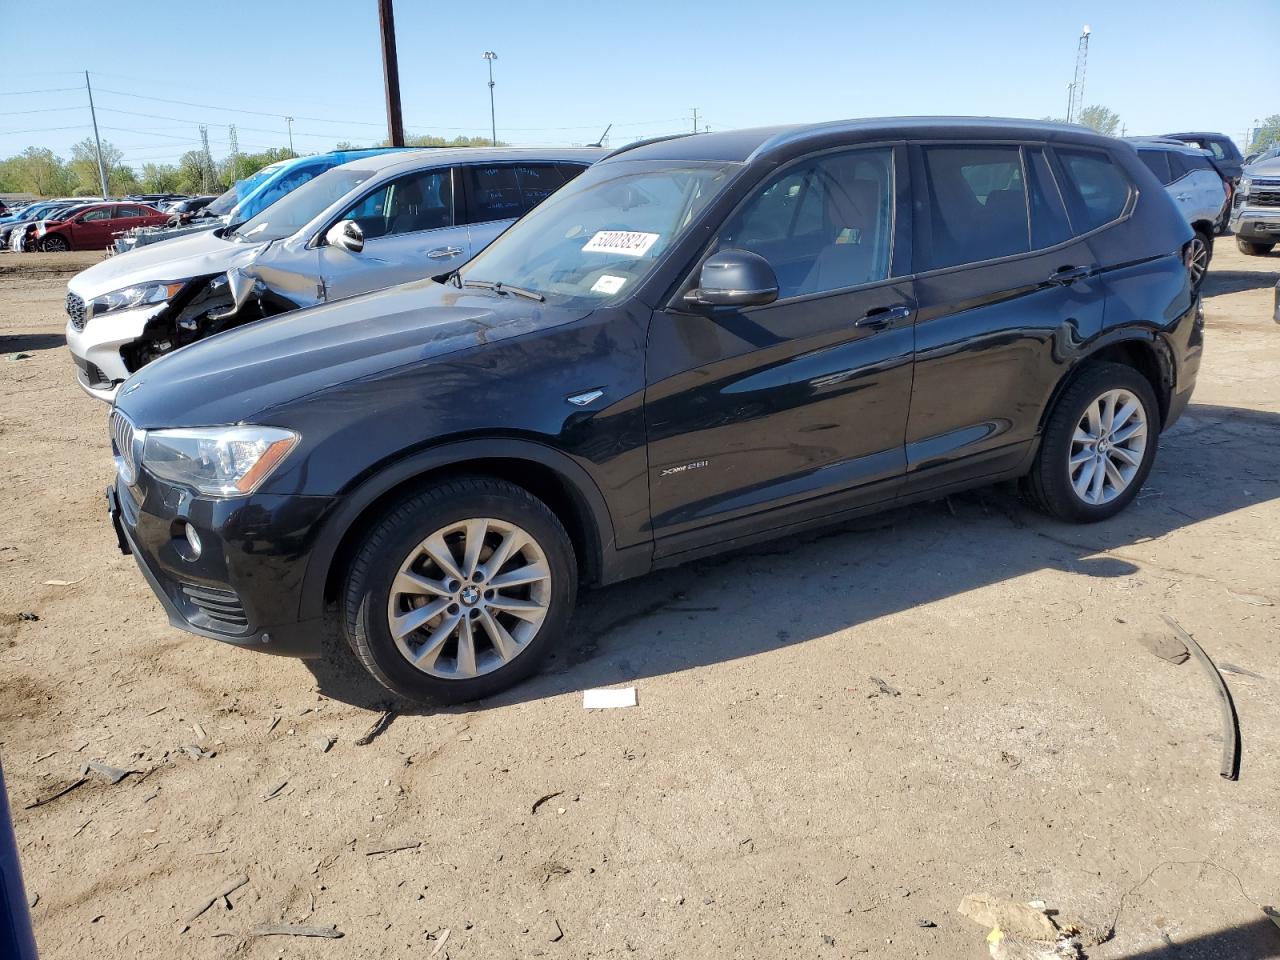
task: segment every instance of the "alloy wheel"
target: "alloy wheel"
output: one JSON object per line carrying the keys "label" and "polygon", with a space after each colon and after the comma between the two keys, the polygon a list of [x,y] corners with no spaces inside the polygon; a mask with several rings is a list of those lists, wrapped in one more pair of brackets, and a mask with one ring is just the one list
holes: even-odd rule
{"label": "alloy wheel", "polygon": [[1147,412],[1139,398],[1128,390],[1114,389],[1104,393],[1089,404],[1076,426],[1071,442],[1068,468],[1072,486],[1077,496],[1086,503],[1093,505],[1105,504],[1120,496],[1129,487],[1142,464],[1148,440]]}
{"label": "alloy wheel", "polygon": [[429,535],[405,559],[391,585],[387,613],[389,630],[398,650],[413,667],[433,677],[452,680],[475,678],[505,666],[525,651],[546,620],[552,595],[550,565],[542,548],[526,531],[511,522],[489,518],[474,518],[453,523]]}
{"label": "alloy wheel", "polygon": [[1191,241],[1190,273],[1193,290],[1198,290],[1205,274],[1207,272],[1210,255],[1209,248],[1198,232]]}

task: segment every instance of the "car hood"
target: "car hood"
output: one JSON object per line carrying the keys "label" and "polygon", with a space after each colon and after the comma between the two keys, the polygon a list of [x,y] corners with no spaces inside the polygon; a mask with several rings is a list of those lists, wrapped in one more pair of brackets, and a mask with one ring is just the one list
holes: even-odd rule
{"label": "car hood", "polygon": [[1267,177],[1280,176],[1280,156],[1263,161],[1254,163],[1244,167],[1244,176],[1253,177]]}
{"label": "car hood", "polygon": [[120,387],[115,403],[137,426],[146,429],[242,423],[267,410],[347,382],[368,378],[501,340],[567,323],[587,315],[590,310],[558,308],[507,295],[458,289],[451,285],[422,280],[258,321],[179,349],[140,370]]}
{"label": "car hood", "polygon": [[126,253],[111,257],[77,274],[68,284],[68,289],[85,300],[140,283],[170,282],[223,273],[249,259],[267,244],[261,243],[246,243],[223,239],[211,231],[179,237],[159,243],[138,247]]}

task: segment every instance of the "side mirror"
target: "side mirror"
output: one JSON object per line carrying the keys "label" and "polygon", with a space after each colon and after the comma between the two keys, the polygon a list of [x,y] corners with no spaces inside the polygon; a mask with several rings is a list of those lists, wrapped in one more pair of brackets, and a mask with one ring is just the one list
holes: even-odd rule
{"label": "side mirror", "polygon": [[338,247],[353,253],[358,253],[363,250],[365,242],[363,232],[358,224],[351,220],[343,220],[331,227],[325,234],[325,240],[327,244]]}
{"label": "side mirror", "polygon": [[696,307],[733,307],[738,308],[770,304],[780,295],[775,271],[763,256],[744,250],[730,249],[719,252],[707,260],[702,266],[698,288],[684,295],[685,304]]}

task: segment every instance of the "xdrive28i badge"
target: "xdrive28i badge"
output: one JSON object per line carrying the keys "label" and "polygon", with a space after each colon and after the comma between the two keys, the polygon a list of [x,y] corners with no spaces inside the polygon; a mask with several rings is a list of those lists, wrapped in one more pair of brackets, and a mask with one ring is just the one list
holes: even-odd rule
{"label": "xdrive28i badge", "polygon": [[666,477],[704,468],[708,466],[710,462],[709,460],[699,460],[683,464],[664,468],[659,473],[660,478]]}

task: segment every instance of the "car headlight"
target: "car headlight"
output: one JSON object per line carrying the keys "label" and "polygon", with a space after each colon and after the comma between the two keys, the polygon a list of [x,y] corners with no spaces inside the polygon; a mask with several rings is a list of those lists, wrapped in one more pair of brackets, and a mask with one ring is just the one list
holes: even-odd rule
{"label": "car headlight", "polygon": [[86,319],[108,312],[140,306],[157,304],[167,302],[185,286],[185,281],[178,281],[134,285],[90,299],[86,304]]}
{"label": "car headlight", "polygon": [[157,477],[192,488],[204,495],[223,498],[244,496],[253,492],[287,456],[299,440],[299,434],[285,429],[261,426],[235,426],[147,431],[143,442],[142,465]]}
{"label": "car headlight", "polygon": [[1252,179],[1245,177],[1240,179],[1237,185],[1236,192],[1242,196],[1247,196],[1249,193],[1252,186]]}

